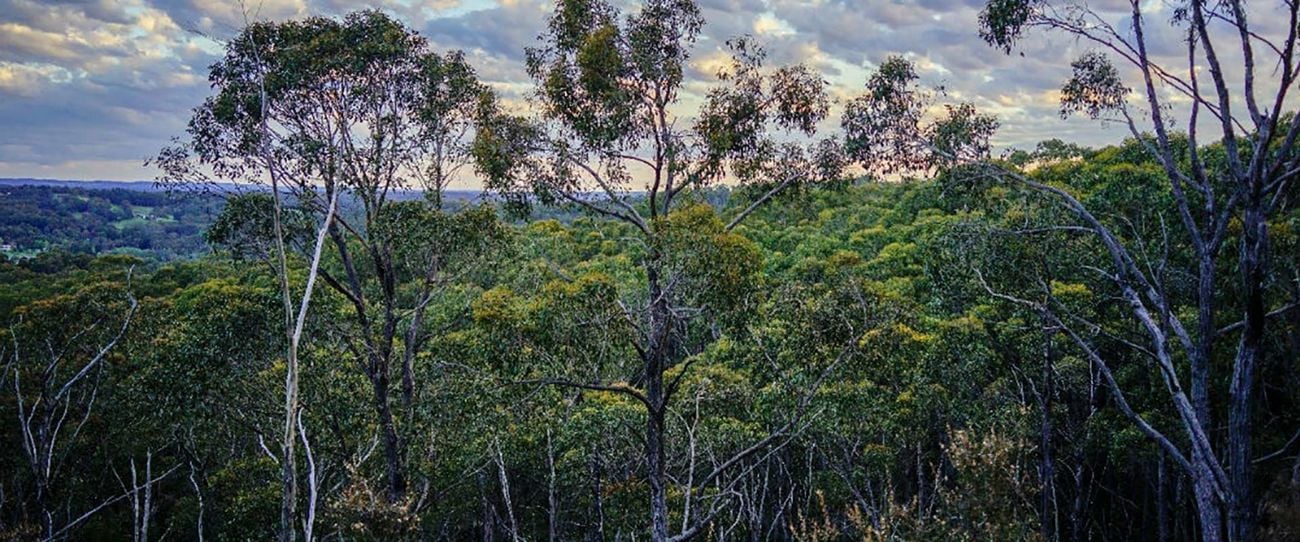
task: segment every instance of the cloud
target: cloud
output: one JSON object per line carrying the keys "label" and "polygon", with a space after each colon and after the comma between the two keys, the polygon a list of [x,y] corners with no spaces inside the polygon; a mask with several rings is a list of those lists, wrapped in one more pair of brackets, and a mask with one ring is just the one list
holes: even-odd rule
{"label": "cloud", "polygon": [[6,94],[12,97],[29,98],[37,96],[47,82],[72,79],[73,75],[65,68],[50,64],[34,64],[0,63],[0,94]]}
{"label": "cloud", "polygon": [[475,10],[461,15],[431,19],[423,28],[423,34],[438,47],[481,51],[489,56],[517,60],[522,63],[525,48],[535,44],[537,36],[543,32],[549,14],[548,3],[541,0],[509,0],[491,8]]}
{"label": "cloud", "polygon": [[[207,95],[206,70],[220,52],[220,40],[230,37],[247,19],[276,20],[314,15],[337,16],[357,7],[349,0],[157,0],[0,0],[0,175],[140,179],[154,176],[138,164],[182,130],[191,110]],[[954,99],[966,100],[1000,117],[997,145],[1029,147],[1043,138],[1060,137],[1092,145],[1111,142],[1124,133],[1118,128],[1080,119],[1060,120],[1054,94],[1070,73],[1070,60],[1097,46],[1061,35],[1032,35],[1010,56],[986,46],[976,35],[982,0],[698,0],[706,23],[691,60],[681,114],[689,114],[727,60],[726,40],[748,33],[766,48],[770,65],[804,63],[823,73],[842,102],[859,91],[869,70],[891,54],[902,54],[917,62],[927,83],[942,84]],[[481,76],[516,107],[524,105],[532,87],[523,65],[524,52],[544,30],[553,0],[376,0],[365,5],[391,13],[425,35],[436,49],[462,49]],[[1170,25],[1171,9],[1160,2],[1148,2],[1154,11],[1144,24],[1157,63],[1186,71],[1183,29]],[[1126,0],[1090,0],[1099,20],[1124,35],[1131,34]],[[1286,33],[1285,17],[1273,17],[1266,6],[1252,6],[1255,28],[1267,37]],[[1220,52],[1230,79],[1241,80],[1240,47],[1225,46]],[[1215,34],[1233,42],[1231,28],[1216,23]],[[1276,84],[1267,67],[1260,70],[1259,85]],[[1161,87],[1162,96],[1176,104],[1172,90]],[[839,105],[825,125],[834,130]],[[636,0],[614,0],[621,7],[635,6]]]}

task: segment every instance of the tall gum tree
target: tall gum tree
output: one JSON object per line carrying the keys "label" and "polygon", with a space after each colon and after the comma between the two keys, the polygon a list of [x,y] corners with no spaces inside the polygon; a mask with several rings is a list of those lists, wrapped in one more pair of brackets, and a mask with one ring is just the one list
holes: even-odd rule
{"label": "tall gum tree", "polygon": [[130,270],[122,284],[107,282],[90,284],[77,291],[20,307],[15,312],[15,319],[0,336],[4,343],[0,350],[0,368],[15,408],[21,454],[30,471],[35,507],[30,513],[37,516],[41,539],[56,539],[99,511],[94,508],[79,517],[73,513],[70,499],[67,505],[58,501],[67,491],[63,472],[80,459],[73,452],[83,428],[95,415],[96,398],[114,360],[122,355],[119,348],[138,310],[138,303],[130,289]]}
{"label": "tall gum tree", "polygon": [[[296,209],[311,217],[325,217],[314,247],[301,242],[296,248],[319,265],[320,280],[352,309],[348,317],[332,323],[345,351],[369,384],[383,452],[386,502],[413,514],[428,501],[407,498],[410,479],[407,452],[417,413],[416,360],[431,332],[425,313],[442,286],[457,278],[505,234],[490,209],[444,210],[443,192],[469,161],[468,146],[475,132],[475,118],[496,105],[460,52],[435,53],[423,37],[381,12],[366,10],[337,19],[317,17],[285,22],[252,24],[227,45],[226,56],[211,67],[210,80],[216,93],[195,110],[185,138],[162,152],[157,160],[167,182],[183,183],[222,181],[271,183],[278,199],[280,186],[290,193]],[[399,198],[401,191],[421,189],[423,198]],[[277,201],[273,223],[279,224],[281,204]],[[294,332],[301,334],[301,313]],[[271,234],[283,240],[287,230]]]}
{"label": "tall gum tree", "polygon": [[[693,117],[681,115],[684,70],[704,20],[692,0],[648,0],[626,15],[601,0],[566,0],[558,2],[538,47],[527,49],[527,68],[535,83],[540,116],[534,119],[498,114],[482,125],[472,151],[488,188],[503,194],[515,205],[566,204],[630,225],[646,252],[639,264],[644,274],[641,293],[623,309],[634,330],[627,338],[639,356],[625,383],[550,380],[551,384],[618,392],[634,397],[646,409],[645,465],[650,494],[650,536],[657,541],[694,538],[713,519],[713,513],[699,514],[676,535],[670,535],[665,424],[672,396],[685,370],[666,380],[664,375],[702,349],[698,342],[686,339],[707,320],[712,307],[687,294],[689,247],[673,241],[674,225],[692,220],[671,218],[699,201],[693,195],[728,178],[755,195],[747,205],[715,225],[716,233],[729,234],[755,210],[785,190],[840,178],[843,162],[841,146],[830,139],[809,145],[777,140],[782,131],[809,139],[828,112],[830,103],[824,80],[804,65],[765,68],[763,51],[747,38],[729,42],[734,57]],[[709,485],[730,468],[780,437],[781,429],[708,474],[694,479],[696,488]]]}
{"label": "tall gum tree", "polygon": [[[1114,285],[1143,337],[1132,344],[1153,361],[1174,410],[1182,438],[1167,435],[1126,404],[1123,390],[1111,376],[1112,364],[1087,340],[1085,329],[1047,292],[1047,303],[1004,292],[989,293],[1036,309],[1078,347],[1106,379],[1117,407],[1182,468],[1192,482],[1203,541],[1251,540],[1256,530],[1258,501],[1254,491],[1253,412],[1259,398],[1258,371],[1266,352],[1268,320],[1295,310],[1294,304],[1269,309],[1273,284],[1269,259],[1269,219],[1290,204],[1300,159],[1295,147],[1300,131],[1289,96],[1296,78],[1297,3],[1286,1],[1265,16],[1284,25],[1259,25],[1240,1],[1155,4],[1132,1],[1108,12],[1085,3],[1036,0],[990,0],[980,15],[980,34],[989,44],[1010,54],[1030,31],[1070,35],[1091,49],[1072,64],[1073,76],[1062,86],[1062,115],[1083,114],[1123,125],[1162,169],[1172,195],[1181,233],[1196,253],[1196,290],[1190,314],[1164,287],[1163,270],[1142,264],[1143,239],[1130,239],[1103,218],[1104,210],[1088,208],[1066,188],[1039,182],[1023,173],[979,157],[962,157],[952,143],[978,133],[954,114],[945,122],[928,122],[908,105],[923,94],[907,85],[877,93],[871,86],[863,98],[867,120],[882,120],[881,127],[846,115],[845,125],[852,150],[855,137],[874,142],[867,146],[911,147],[941,166],[962,164],[961,173],[980,179],[998,179],[1044,194],[1065,207],[1078,220],[1076,232],[1096,238],[1110,266],[1095,270]],[[854,155],[870,166],[907,167],[914,165],[896,156],[867,153]],[[1239,291],[1241,316],[1226,317],[1222,291]],[[1230,393],[1217,412],[1211,391],[1224,382]],[[1236,343],[1231,360],[1216,362],[1226,342]],[[1236,271],[1235,286],[1218,276],[1225,268]],[[1175,32],[1153,32],[1152,25],[1171,25]],[[1171,106],[1185,108],[1185,117],[1176,120]],[[900,80],[883,67],[876,77]],[[1235,241],[1237,256],[1224,250]],[[1180,52],[1158,57],[1153,51]]]}

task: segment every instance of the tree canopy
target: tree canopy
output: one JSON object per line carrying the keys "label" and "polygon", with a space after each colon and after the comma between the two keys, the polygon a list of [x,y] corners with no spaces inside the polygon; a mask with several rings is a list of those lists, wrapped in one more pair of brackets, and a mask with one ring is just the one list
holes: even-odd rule
{"label": "tree canopy", "polygon": [[[0,444],[16,452],[0,457],[0,538],[12,539],[553,540],[1293,540],[1300,535],[1300,370],[1300,214],[1296,210],[1297,121],[1287,95],[1294,78],[1294,29],[1282,48],[1261,46],[1238,2],[1180,4],[1173,22],[1192,61],[1185,74],[1151,60],[1146,6],[1133,2],[1128,34],[1100,24],[1085,3],[988,1],[974,33],[1008,54],[1034,31],[1062,32],[1095,43],[1061,84],[1061,113],[1123,124],[1131,136],[1101,148],[1052,139],[1031,148],[995,153],[997,119],[931,85],[907,57],[883,57],[855,94],[836,101],[819,72],[804,65],[774,66],[752,36],[728,41],[731,59],[705,90],[687,89],[686,74],[705,20],[691,0],[560,0],[526,58],[534,86],[528,111],[495,94],[459,51],[436,51],[419,33],[380,11],[247,25],[211,69],[212,96],[197,106],[186,131],[156,158],[166,186],[183,190],[236,182],[204,229],[209,252],[179,261],[55,251],[0,264]],[[1220,64],[1210,20],[1240,28],[1238,49],[1276,52],[1282,85],[1267,103],[1239,95]],[[112,213],[135,196],[67,192],[53,212]],[[480,202],[444,197],[449,186],[471,175],[485,183]],[[1176,125],[1157,83],[1184,96],[1192,117]],[[1213,142],[1195,116],[1213,119]]]}

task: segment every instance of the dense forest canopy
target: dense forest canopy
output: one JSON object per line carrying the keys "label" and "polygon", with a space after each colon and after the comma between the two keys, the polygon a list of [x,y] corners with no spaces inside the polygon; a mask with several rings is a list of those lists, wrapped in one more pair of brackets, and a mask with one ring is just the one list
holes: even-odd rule
{"label": "dense forest canopy", "polygon": [[118,188],[105,190],[24,185],[10,186],[0,186],[0,244],[6,245],[4,255],[13,259],[30,257],[51,248],[76,253],[100,253],[114,250],[152,259],[171,259],[206,252],[208,248],[203,240],[203,229],[216,217],[221,205],[220,199],[195,196],[175,197],[159,192],[148,192]]}
{"label": "dense forest canopy", "polygon": [[[997,119],[928,85],[908,58],[883,58],[857,94],[838,102],[813,67],[773,64],[759,42],[742,36],[728,43],[733,58],[699,99],[684,97],[683,74],[704,20],[691,0],[646,0],[630,11],[600,0],[560,0],[527,58],[536,91],[528,112],[506,105],[458,51],[437,51],[424,37],[380,11],[247,25],[211,68],[212,96],[197,106],[186,130],[154,159],[164,187],[187,194],[234,181],[258,188],[217,200],[107,191],[5,188],[19,213],[5,218],[3,236],[118,241],[0,263],[1,444],[0,537],[16,539],[425,540],[1294,540],[1300,537],[1300,194],[1300,128],[1287,93],[1295,83],[1296,3],[1285,39],[1254,34],[1241,2],[1180,2],[1174,21],[1154,21],[1134,2],[1127,32],[1100,23],[1087,5],[1036,0],[990,0],[972,34],[1011,54],[1028,32],[1058,32],[1096,44],[1062,85],[1062,113],[1127,125],[1131,137],[1097,149],[1057,140],[994,157]],[[136,244],[107,234],[162,209],[172,227],[203,231],[204,250]],[[448,197],[448,186],[466,174],[481,179],[494,201]],[[1186,48],[1189,67],[1159,66],[1145,51],[1155,46]],[[1244,72],[1223,69],[1226,39],[1246,52]],[[1159,23],[1179,31],[1173,44],[1150,41],[1143,29]],[[1174,118],[1168,105],[1189,106],[1191,116]],[[171,252],[122,254],[122,245]]]}

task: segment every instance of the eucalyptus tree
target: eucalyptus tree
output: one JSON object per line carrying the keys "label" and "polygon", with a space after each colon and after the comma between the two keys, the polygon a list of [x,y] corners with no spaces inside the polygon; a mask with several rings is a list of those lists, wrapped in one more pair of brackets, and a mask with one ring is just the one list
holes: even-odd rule
{"label": "eucalyptus tree", "polygon": [[[993,46],[1010,51],[1026,31],[1039,28],[1079,37],[1097,48],[1074,62],[1074,75],[1062,88],[1062,113],[1114,119],[1126,126],[1164,170],[1179,220],[1198,257],[1195,324],[1186,327],[1170,301],[1155,291],[1160,279],[1117,261],[1116,277],[1146,298],[1147,311],[1174,336],[1167,339],[1152,332],[1152,342],[1171,342],[1187,356],[1191,406],[1178,408],[1189,433],[1210,433],[1216,416],[1227,421],[1227,442],[1218,449],[1195,435],[1189,454],[1205,540],[1221,539],[1220,512],[1227,511],[1228,539],[1251,540],[1257,524],[1253,479],[1253,410],[1258,400],[1257,375],[1265,352],[1271,267],[1269,261],[1269,219],[1289,204],[1300,155],[1294,150],[1300,129],[1290,97],[1297,75],[1296,45],[1299,5],[1294,2],[1248,9],[1245,2],[1180,2],[1168,13],[1154,13],[1161,8],[1131,2],[1120,28],[1083,2],[990,1],[982,16],[981,35]],[[1243,312],[1239,323],[1224,325],[1217,276],[1232,222],[1239,222],[1237,277]],[[1215,351],[1228,341],[1235,342],[1226,412],[1211,411]],[[1159,39],[1149,26],[1169,18],[1181,43]],[[1186,119],[1180,123],[1167,109],[1177,102],[1189,103]],[[1179,376],[1170,369],[1165,373],[1178,403]],[[1164,58],[1153,51],[1182,49],[1182,55]],[[1215,140],[1222,150],[1207,149],[1201,141]],[[1111,64],[1119,59],[1126,72]],[[1184,131],[1185,141],[1173,134]]]}
{"label": "eucalyptus tree", "polygon": [[[669,541],[668,481],[665,424],[671,399],[687,369],[681,365],[713,338],[706,324],[726,308],[706,295],[709,278],[691,257],[705,251],[702,241],[725,239],[756,209],[786,189],[839,178],[842,161],[839,146],[830,140],[806,146],[794,141],[812,136],[828,112],[830,102],[823,79],[804,65],[767,69],[762,50],[747,38],[730,41],[734,61],[718,74],[719,83],[706,93],[694,117],[685,115],[684,83],[691,53],[704,21],[692,0],[648,0],[626,15],[606,1],[565,0],[557,3],[538,47],[527,49],[527,68],[535,83],[540,116],[534,120],[497,113],[484,122],[472,149],[487,187],[506,195],[514,205],[567,204],[627,225],[640,248],[640,292],[624,309],[633,330],[622,338],[636,350],[635,362],[619,376],[599,375],[587,381],[547,380],[554,384],[621,393],[632,397],[646,409],[645,460],[650,492],[650,538]],[[693,219],[679,214],[699,200],[691,195],[729,178],[755,194],[750,204],[725,221]],[[713,514],[702,514],[672,539],[690,539],[712,520]],[[695,481],[697,486],[707,486],[743,457],[738,457]],[[741,453],[744,457],[763,449],[760,444]],[[664,375],[677,366],[677,376],[667,380]],[[780,140],[781,131],[796,136]]]}
{"label": "eucalyptus tree", "polygon": [[[158,160],[166,179],[178,182],[219,180],[260,183],[269,180],[278,199],[280,186],[289,190],[302,213],[323,217],[314,249],[306,243],[296,248],[319,267],[320,279],[352,308],[350,316],[334,326],[350,356],[369,384],[384,451],[384,473],[387,503],[404,507],[408,484],[406,451],[416,392],[412,365],[429,332],[423,315],[440,286],[453,278],[503,234],[490,210],[450,213],[443,210],[442,193],[468,161],[466,148],[474,132],[474,117],[494,102],[460,52],[436,53],[419,34],[379,11],[358,11],[339,20],[322,17],[252,24],[227,45],[226,56],[211,67],[210,78],[216,94],[196,109],[187,129],[188,139],[162,152]],[[275,243],[291,243],[280,223],[281,204],[272,205]],[[287,328],[300,335],[305,309],[293,321],[286,302]],[[393,378],[399,378],[402,419],[395,412]],[[399,198],[404,191],[423,191],[423,197]],[[291,412],[285,427],[294,425]]]}
{"label": "eucalyptus tree", "polygon": [[105,505],[94,508],[79,517],[74,517],[73,502],[61,503],[54,501],[59,495],[76,493],[68,489],[62,473],[83,459],[75,455],[86,443],[82,431],[99,413],[95,412],[96,401],[125,340],[129,328],[137,315],[139,304],[130,288],[130,271],[126,271],[126,282],[98,281],[76,291],[48,298],[19,307],[11,315],[13,320],[0,336],[5,341],[0,350],[4,372],[2,382],[11,389],[19,449],[25,460],[34,496],[35,512],[39,515],[40,537],[47,540],[62,536]]}
{"label": "eucalyptus tree", "polygon": [[[1002,292],[993,292],[1037,310],[1076,345],[1106,378],[1116,406],[1183,469],[1192,481],[1204,540],[1224,540],[1225,516],[1229,540],[1250,540],[1257,526],[1252,436],[1254,407],[1260,399],[1257,379],[1267,349],[1268,320],[1296,308],[1291,304],[1269,311],[1273,288],[1269,258],[1270,218],[1291,204],[1300,154],[1294,150],[1300,131],[1289,96],[1296,79],[1297,4],[1291,1],[1252,14],[1242,2],[1179,2],[1172,5],[1131,2],[1116,11],[1102,11],[1086,3],[1036,0],[990,0],[982,12],[980,34],[990,45],[1010,53],[1030,31],[1063,33],[1092,48],[1072,64],[1073,74],[1060,91],[1062,115],[1080,114],[1125,126],[1163,172],[1182,239],[1196,252],[1195,287],[1190,309],[1169,287],[1169,270],[1146,258],[1145,247],[1159,240],[1130,237],[1126,226],[1106,220],[1104,210],[1089,208],[1067,187],[1046,183],[976,156],[965,156],[952,142],[977,142],[992,131],[962,121],[967,106],[953,106],[947,121],[931,122],[908,104],[922,94],[908,84],[881,94],[870,90],[864,98],[889,130],[875,134],[882,144],[909,145],[942,164],[963,165],[962,172],[977,178],[1002,180],[1041,193],[1064,206],[1078,221],[1068,227],[1097,241],[1106,263],[1095,270],[1113,286],[1142,335],[1128,342],[1155,363],[1183,436],[1172,436],[1126,405],[1124,391],[1111,375],[1114,364],[1088,338],[1095,324],[1080,321],[1057,301],[1038,302]],[[1242,319],[1226,318],[1225,289],[1238,291]],[[1215,412],[1211,395],[1216,382],[1226,382],[1230,393],[1225,408]],[[873,139],[853,118],[845,118],[850,138]],[[862,155],[872,164],[912,165],[891,157]],[[1235,354],[1229,362],[1216,362],[1225,342],[1235,342]],[[1226,421],[1226,440],[1215,443],[1215,418]],[[1220,271],[1236,266],[1236,284],[1220,279]],[[1153,31],[1152,25],[1167,22],[1174,31]],[[1185,115],[1177,120],[1170,108],[1181,107]],[[1237,244],[1237,255],[1224,250],[1229,243]],[[1283,25],[1259,24],[1268,18]]]}

